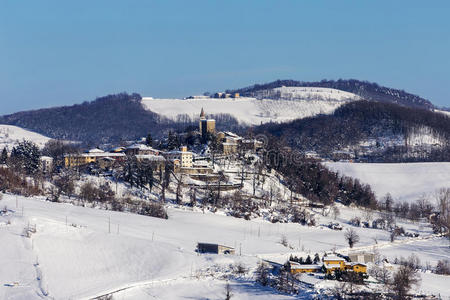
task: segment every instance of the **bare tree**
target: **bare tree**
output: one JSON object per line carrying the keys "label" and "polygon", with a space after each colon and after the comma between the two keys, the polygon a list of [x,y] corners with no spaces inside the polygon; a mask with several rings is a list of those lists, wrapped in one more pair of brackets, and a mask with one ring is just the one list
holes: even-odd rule
{"label": "bare tree", "polygon": [[339,215],[340,215],[340,211],[338,207],[334,204],[333,204],[331,208],[331,212],[334,220],[336,220]]}
{"label": "bare tree", "polygon": [[438,191],[436,195],[438,214],[439,214],[437,220],[437,226],[439,227],[439,231],[445,233],[448,239],[450,240],[450,188],[443,188]]}
{"label": "bare tree", "polygon": [[367,208],[364,211],[363,216],[363,220],[368,223],[372,221],[373,217],[373,213],[371,209]]}
{"label": "bare tree", "polygon": [[231,291],[231,287],[229,283],[227,281],[226,287],[225,285],[226,292],[225,296],[225,300],[229,300],[231,299],[233,295]]}
{"label": "bare tree", "polygon": [[420,277],[416,270],[406,265],[401,265],[398,269],[394,274],[391,286],[392,290],[396,293],[397,299],[403,300],[404,299],[408,299],[407,295],[410,290],[415,284],[416,286],[420,284]]}
{"label": "bare tree", "polygon": [[384,264],[383,265],[382,267],[376,265],[372,268],[370,270],[369,274],[379,281],[381,283],[386,287],[388,287],[390,283],[391,278],[391,274]]}
{"label": "bare tree", "polygon": [[288,241],[286,236],[284,235],[282,235],[280,240],[280,244],[281,244],[286,247],[288,247]]}
{"label": "bare tree", "polygon": [[359,242],[360,238],[359,236],[353,228],[348,228],[346,231],[344,236],[348,243],[350,248],[353,248],[354,244],[357,244],[355,243]]}
{"label": "bare tree", "polygon": [[178,204],[182,204],[181,191],[182,191],[183,179],[183,175],[184,174],[180,173],[180,177],[178,181],[177,179],[176,197],[176,203]]}
{"label": "bare tree", "polygon": [[70,198],[73,194],[75,190],[74,179],[75,179],[75,175],[72,171],[68,170],[65,170],[54,177],[53,182],[55,186],[57,189],[58,195],[65,194]]}

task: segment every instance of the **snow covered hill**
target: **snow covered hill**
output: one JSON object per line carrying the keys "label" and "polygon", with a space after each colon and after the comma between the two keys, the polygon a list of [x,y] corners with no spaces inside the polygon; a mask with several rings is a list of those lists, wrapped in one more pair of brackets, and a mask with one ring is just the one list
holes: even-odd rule
{"label": "snow covered hill", "polygon": [[15,146],[21,141],[25,139],[31,141],[37,145],[41,148],[46,144],[46,142],[50,140],[50,138],[34,132],[16,126],[8,125],[0,125],[0,149],[6,147],[10,150]]}
{"label": "snow covered hill", "polygon": [[412,202],[418,199],[423,195],[428,196],[432,202],[434,194],[439,188],[450,187],[450,163],[446,162],[432,163],[402,163],[398,164],[394,163],[383,164],[375,163],[364,163],[328,162],[324,164],[333,170],[345,175],[361,180],[364,183],[369,184],[376,194],[377,198],[381,199],[386,193],[390,193],[396,201],[403,201]]}
{"label": "snow covered hill", "polygon": [[155,99],[145,96],[142,100],[143,105],[148,109],[161,115],[174,119],[179,115],[186,114],[192,119],[198,118],[202,106],[207,114],[229,114],[235,117],[239,122],[251,125],[257,125],[271,121],[276,122],[284,122],[299,118],[309,117],[319,114],[330,114],[338,107],[350,101],[358,100],[361,98],[354,94],[338,90],[326,88],[284,87],[269,90],[264,94],[265,98],[231,98],[219,99],[213,98],[191,99]]}
{"label": "snow covered hill", "polygon": [[[336,231],[323,227],[308,227],[293,223],[275,224],[259,219],[248,221],[218,214],[170,207],[168,220],[138,215],[44,201],[43,198],[28,198],[4,195],[1,206],[9,209],[5,212],[0,213],[0,239],[3,243],[0,259],[0,299],[91,299],[97,296],[113,293],[115,299],[145,299],[152,296],[167,299],[222,299],[226,284],[225,275],[230,274],[232,267],[239,263],[253,271],[260,258],[285,261],[290,254],[312,255],[333,249],[348,251],[343,231]],[[430,227],[411,223],[402,223],[399,219],[399,223],[409,231],[420,233],[420,239],[399,238],[395,243],[389,243],[389,232],[376,229],[355,227],[362,240],[356,245],[361,249],[379,247],[380,252],[391,259],[400,255],[405,257],[414,252],[434,265],[438,259],[450,259],[446,243],[442,238],[432,237]],[[305,291],[297,297],[280,294],[273,289],[263,287],[255,283],[253,276],[249,275],[236,280],[230,280],[236,299],[309,299]],[[236,248],[237,255],[198,254],[194,251],[197,241],[225,244]],[[436,282],[445,280],[445,276],[423,273],[422,289],[449,296],[448,290],[436,287]],[[340,207],[341,213],[336,221],[329,217],[318,216],[321,224],[331,221],[343,223],[344,228],[351,227],[346,222],[354,216],[361,216],[363,212],[357,209]],[[290,247],[280,245],[281,235],[285,235]],[[30,237],[24,237],[23,232],[30,228]],[[324,282],[334,286],[335,281]],[[425,257],[420,251],[426,248]]]}

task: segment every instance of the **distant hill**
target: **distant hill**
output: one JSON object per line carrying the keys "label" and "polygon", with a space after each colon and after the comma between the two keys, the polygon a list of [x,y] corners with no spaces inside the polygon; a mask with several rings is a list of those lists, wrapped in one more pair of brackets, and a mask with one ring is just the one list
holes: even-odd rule
{"label": "distant hill", "polygon": [[325,156],[329,156],[335,151],[342,150],[359,151],[366,147],[372,147],[372,158],[381,161],[425,161],[429,160],[438,161],[450,161],[450,117],[444,114],[417,108],[405,107],[390,103],[384,103],[368,101],[356,101],[340,106],[332,115],[321,115],[292,121],[285,123],[268,123],[255,128],[256,133],[267,133],[285,139],[289,145],[301,151],[315,151]]}
{"label": "distant hill", "polygon": [[85,142],[91,144],[98,144],[110,142],[116,142],[144,136],[151,131],[154,132],[162,131],[168,127],[170,123],[162,117],[150,111],[143,109],[140,102],[141,98],[138,94],[123,94],[111,95],[100,98],[93,101],[75,105],[20,112],[0,117],[0,123],[18,126],[23,128],[27,128],[50,137],[54,138]]}
{"label": "distant hill", "polygon": [[[273,122],[285,122],[300,118],[308,117],[320,114],[327,114],[331,113],[338,107],[348,102],[362,99],[357,95],[340,90],[325,88],[278,88],[266,93],[258,99],[251,97],[229,98],[211,98],[207,97],[198,99],[165,99],[143,98],[142,102],[144,106],[150,110],[173,120],[192,119],[198,118],[200,110],[203,108],[208,115],[212,115],[227,114],[234,117],[240,124],[253,125],[258,125],[262,123]],[[272,96],[277,94],[277,98]]]}
{"label": "distant hill", "polygon": [[[133,140],[145,136],[150,133],[156,138],[166,136],[170,130],[177,131],[183,130],[187,127],[197,126],[197,122],[188,118],[169,119],[143,107],[141,95],[122,93],[103,97],[92,101],[70,106],[65,106],[20,112],[0,117],[0,124],[13,125],[31,130],[52,138],[83,142],[89,145],[97,145],[109,143],[118,143],[125,140]],[[221,130],[236,130],[239,126],[237,121],[232,117],[226,114],[212,115],[216,120]]]}
{"label": "distant hill", "polygon": [[331,88],[348,92],[355,94],[364,99],[374,101],[398,104],[403,106],[427,109],[433,109],[434,105],[428,100],[401,90],[381,86],[375,83],[374,83],[352,79],[346,80],[340,79],[336,81],[332,80],[324,80],[316,82],[309,82],[290,80],[277,80],[273,82],[262,84],[257,84],[244,88],[231,90],[227,90],[228,93],[239,93],[243,96],[250,97],[257,97],[264,93],[264,91],[284,86],[287,87],[314,87]]}

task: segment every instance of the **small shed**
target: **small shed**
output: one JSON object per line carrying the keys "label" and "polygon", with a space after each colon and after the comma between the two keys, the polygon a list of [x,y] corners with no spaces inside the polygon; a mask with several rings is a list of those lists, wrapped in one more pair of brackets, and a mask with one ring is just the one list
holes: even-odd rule
{"label": "small shed", "polygon": [[364,252],[356,252],[354,253],[350,253],[348,256],[352,262],[357,262],[365,264],[368,263],[373,263],[374,261],[374,253]]}
{"label": "small shed", "polygon": [[227,246],[218,244],[210,243],[198,243],[197,246],[197,252],[201,253],[205,253],[224,254],[235,254],[235,249],[232,247]]}

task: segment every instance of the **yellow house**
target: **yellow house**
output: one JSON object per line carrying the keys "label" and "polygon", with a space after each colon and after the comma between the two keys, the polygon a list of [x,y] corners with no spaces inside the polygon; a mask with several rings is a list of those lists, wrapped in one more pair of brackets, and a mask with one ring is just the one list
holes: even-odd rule
{"label": "yellow house", "polygon": [[327,274],[333,273],[336,270],[345,270],[346,268],[345,259],[342,258],[334,255],[330,255],[332,256],[327,256],[323,258],[324,265],[326,269]]}
{"label": "yellow house", "polygon": [[115,153],[105,152],[99,149],[91,149],[85,153],[79,154],[69,154],[64,157],[65,167],[76,167],[93,163],[97,162],[97,160],[104,158],[111,158],[117,160],[122,160],[127,156],[123,153]]}
{"label": "yellow house", "polygon": [[364,264],[356,262],[351,262],[353,263],[348,263],[346,264],[346,268],[347,270],[351,270],[356,273],[367,273],[367,266]]}
{"label": "yellow house", "polygon": [[322,267],[321,265],[303,265],[296,262],[290,261],[289,260],[290,270],[291,274],[304,273],[309,273],[320,272]]}
{"label": "yellow house", "polygon": [[346,262],[344,258],[333,255],[331,255],[323,258],[323,261],[325,266],[330,265],[338,265],[340,269],[345,269],[345,262]]}

